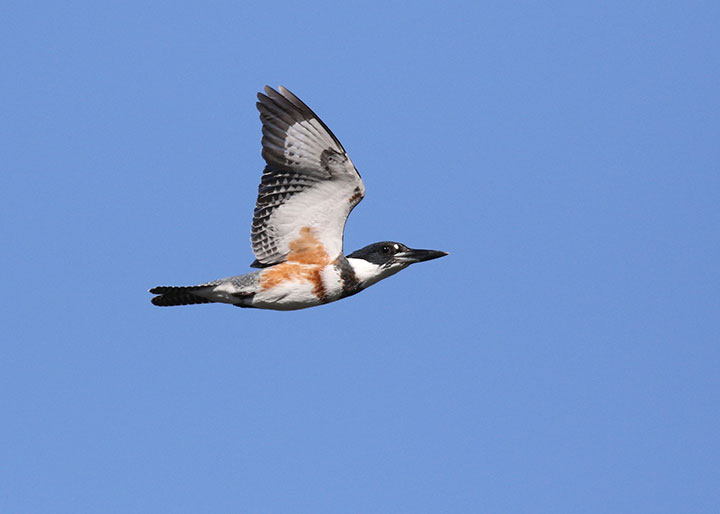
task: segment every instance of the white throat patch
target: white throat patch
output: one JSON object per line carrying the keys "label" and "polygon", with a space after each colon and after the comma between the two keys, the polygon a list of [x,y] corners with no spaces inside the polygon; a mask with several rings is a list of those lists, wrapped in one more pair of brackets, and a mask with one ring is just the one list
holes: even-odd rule
{"label": "white throat patch", "polygon": [[406,266],[399,264],[388,268],[384,268],[379,265],[370,262],[363,259],[351,258],[346,258],[353,269],[358,281],[363,289],[372,285],[383,279],[393,275],[405,268]]}

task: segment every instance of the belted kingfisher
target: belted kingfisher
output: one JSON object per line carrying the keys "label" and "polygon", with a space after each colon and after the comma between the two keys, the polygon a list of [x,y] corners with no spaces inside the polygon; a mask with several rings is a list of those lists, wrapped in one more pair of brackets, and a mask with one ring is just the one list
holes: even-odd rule
{"label": "belted kingfisher", "polygon": [[277,91],[266,85],[264,93],[259,93],[257,105],[262,123],[262,155],[266,164],[259,187],[251,232],[251,244],[256,260],[250,265],[260,270],[193,286],[158,286],[150,290],[153,305],[169,306],[219,302],[242,307],[281,310],[295,310],[328,303],[353,295],[417,262],[434,259],[447,255],[444,251],[411,249],[401,243],[387,241],[372,244],[345,256],[343,252],[343,234],[348,214],[364,198],[365,188],[360,175],[337,138],[310,108],[286,88],[280,86]]}

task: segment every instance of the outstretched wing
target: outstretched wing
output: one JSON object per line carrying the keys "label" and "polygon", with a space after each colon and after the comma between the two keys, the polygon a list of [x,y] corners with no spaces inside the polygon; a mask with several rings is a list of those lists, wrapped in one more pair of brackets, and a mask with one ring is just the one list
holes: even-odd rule
{"label": "outstretched wing", "polygon": [[[361,177],[338,140],[314,112],[288,90],[281,86],[275,90],[266,85],[265,94],[259,93],[257,106],[262,124],[262,155],[267,163],[259,186],[251,233],[252,249],[257,259],[253,266],[262,267],[293,259],[293,255],[304,252],[304,259],[333,260],[342,252],[343,231],[349,213],[362,200],[365,190]],[[308,252],[308,244],[321,251]]]}

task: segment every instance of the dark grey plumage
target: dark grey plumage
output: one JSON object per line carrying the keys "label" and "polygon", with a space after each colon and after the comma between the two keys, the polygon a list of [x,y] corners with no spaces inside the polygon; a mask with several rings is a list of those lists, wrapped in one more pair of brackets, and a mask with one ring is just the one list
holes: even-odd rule
{"label": "dark grey plumage", "polygon": [[[221,296],[230,303],[243,307],[255,294],[260,272],[256,271],[250,273],[213,281],[202,284],[190,286],[160,286],[150,289],[150,293],[157,295],[150,300],[153,304],[159,306],[167,306],[186,305],[216,302]],[[215,291],[216,286],[221,286],[225,284],[232,284],[232,291],[220,292]],[[213,290],[217,299],[209,299],[205,296]]]}
{"label": "dark grey plumage", "polygon": [[381,265],[391,260],[396,253],[407,251],[410,249],[407,246],[401,243],[389,241],[384,241],[380,242],[374,243],[355,251],[346,257],[351,258],[356,258],[365,260],[374,264]]}
{"label": "dark grey plumage", "polygon": [[152,297],[151,302],[157,306],[170,306],[187,305],[207,303],[212,303],[209,299],[194,295],[192,291],[204,290],[208,288],[208,286],[159,286],[152,289],[149,292],[160,296]]}

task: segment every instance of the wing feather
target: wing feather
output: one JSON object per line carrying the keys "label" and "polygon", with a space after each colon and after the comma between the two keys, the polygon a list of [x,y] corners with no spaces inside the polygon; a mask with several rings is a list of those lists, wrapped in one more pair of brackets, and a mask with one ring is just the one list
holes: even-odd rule
{"label": "wing feather", "polygon": [[259,93],[257,106],[262,124],[262,154],[267,164],[260,183],[251,231],[251,244],[256,257],[254,266],[263,267],[284,261],[290,252],[291,244],[309,230],[322,245],[330,258],[335,259],[342,251],[342,241],[345,222],[350,212],[364,196],[365,189],[360,176],[338,139],[311,109],[292,93],[281,86],[276,90],[266,86],[265,93]]}

